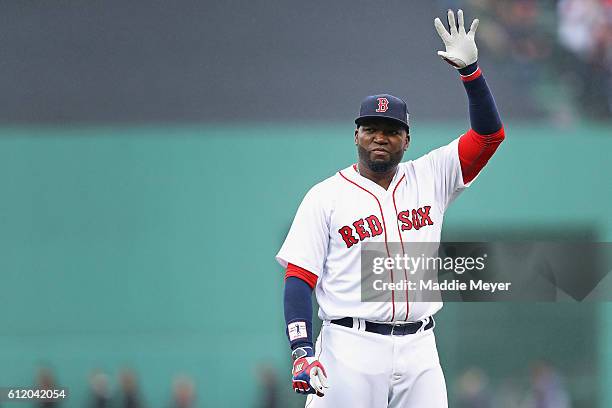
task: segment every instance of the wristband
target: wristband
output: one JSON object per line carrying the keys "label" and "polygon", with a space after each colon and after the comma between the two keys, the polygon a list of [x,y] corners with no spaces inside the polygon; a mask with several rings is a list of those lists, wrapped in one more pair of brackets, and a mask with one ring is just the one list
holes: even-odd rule
{"label": "wristband", "polygon": [[314,356],[314,352],[312,348],[307,346],[305,347],[299,347],[292,351],[292,357],[294,361],[300,358],[305,357]]}

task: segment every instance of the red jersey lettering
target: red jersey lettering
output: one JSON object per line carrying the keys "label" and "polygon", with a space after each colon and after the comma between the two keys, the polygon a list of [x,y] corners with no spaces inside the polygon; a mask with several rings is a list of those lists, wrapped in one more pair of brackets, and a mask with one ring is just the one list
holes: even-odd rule
{"label": "red jersey lettering", "polygon": [[359,219],[353,223],[353,227],[354,226],[356,231],[359,236],[359,239],[363,241],[365,239],[369,237],[370,237],[370,233],[364,228],[364,219]]}
{"label": "red jersey lettering", "polygon": [[383,234],[383,228],[380,222],[376,216],[372,215],[368,217],[366,219],[372,236],[373,237]]}
{"label": "red jersey lettering", "polygon": [[351,227],[347,226],[343,226],[343,227],[338,230],[338,231],[342,237],[347,247],[348,248],[352,247],[354,244],[358,243],[358,240],[353,236],[352,232],[353,232]]}

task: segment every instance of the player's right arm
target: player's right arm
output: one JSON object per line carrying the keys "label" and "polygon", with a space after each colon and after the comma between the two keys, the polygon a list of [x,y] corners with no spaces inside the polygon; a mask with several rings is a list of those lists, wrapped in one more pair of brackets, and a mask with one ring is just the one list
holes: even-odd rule
{"label": "player's right arm", "polygon": [[286,271],[285,278],[284,308],[287,331],[286,333],[290,342],[292,350],[292,356],[294,360],[292,372],[292,386],[297,393],[306,394],[315,394],[323,397],[327,383],[327,375],[323,366],[315,356],[312,338],[312,291],[316,284],[317,276],[310,272],[293,264],[289,264]]}
{"label": "player's right arm", "polygon": [[326,196],[318,186],[314,186],[307,194],[299,207],[287,237],[276,258],[281,265],[286,268],[285,276],[284,307],[286,326],[286,334],[290,344],[294,361],[292,373],[292,381],[294,390],[299,393],[323,396],[327,381],[325,369],[315,356],[312,335],[312,292],[323,271],[329,240],[329,212],[324,204]]}

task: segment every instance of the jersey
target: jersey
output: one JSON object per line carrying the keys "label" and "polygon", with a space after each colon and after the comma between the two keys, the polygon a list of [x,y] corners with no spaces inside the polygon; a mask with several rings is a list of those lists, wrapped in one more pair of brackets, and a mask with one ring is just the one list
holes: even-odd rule
{"label": "jersey", "polygon": [[275,259],[284,267],[291,263],[311,272],[318,276],[315,292],[319,308],[319,317],[323,320],[351,317],[380,322],[418,321],[434,314],[443,306],[441,302],[412,302],[408,293],[403,297],[399,296],[388,302],[361,302],[361,245],[367,242],[439,242],[445,212],[449,205],[473,180],[466,184],[463,180],[458,148],[459,138],[449,144],[434,150],[418,159],[400,163],[388,189],[360,175],[356,165],[351,165],[311,188],[305,196],[299,207],[287,236]]}

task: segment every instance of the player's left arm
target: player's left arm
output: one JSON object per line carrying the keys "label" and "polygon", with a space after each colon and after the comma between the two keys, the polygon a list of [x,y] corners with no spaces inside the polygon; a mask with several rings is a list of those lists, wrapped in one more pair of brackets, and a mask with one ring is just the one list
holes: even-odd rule
{"label": "player's left arm", "polygon": [[457,14],[458,25],[456,22],[453,10],[448,10],[448,20],[450,31],[447,31],[440,19],[436,18],[434,22],[437,31],[445,45],[446,50],[437,52],[441,57],[459,71],[462,80],[468,97],[471,129],[459,138],[458,149],[459,159],[461,167],[463,181],[466,185],[473,180],[487,163],[505,137],[504,129],[494,99],[478,64],[478,51],[475,41],[475,35],[479,22],[478,18],[473,21],[469,32],[465,31],[463,11],[459,10]]}

